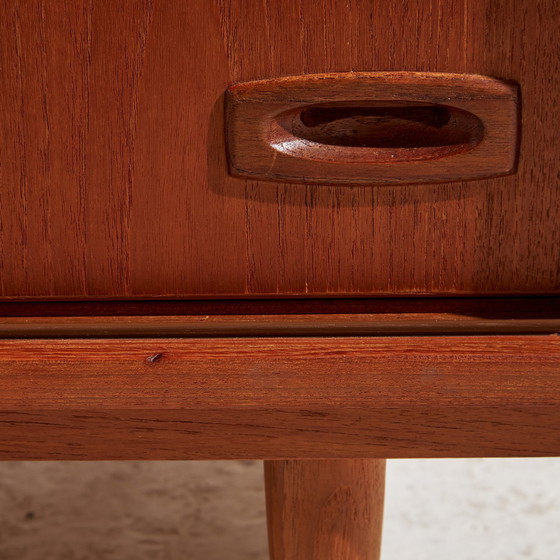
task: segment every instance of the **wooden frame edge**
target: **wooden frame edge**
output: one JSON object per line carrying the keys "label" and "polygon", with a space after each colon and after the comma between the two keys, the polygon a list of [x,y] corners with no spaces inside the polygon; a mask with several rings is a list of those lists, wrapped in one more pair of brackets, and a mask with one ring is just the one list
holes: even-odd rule
{"label": "wooden frame edge", "polygon": [[277,338],[0,340],[0,459],[232,459],[533,456],[560,455],[560,337],[552,335],[502,336]]}

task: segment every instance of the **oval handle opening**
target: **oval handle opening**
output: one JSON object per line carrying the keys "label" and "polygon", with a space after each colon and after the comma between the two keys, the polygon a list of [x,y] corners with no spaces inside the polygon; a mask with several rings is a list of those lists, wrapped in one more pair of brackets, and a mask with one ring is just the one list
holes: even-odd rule
{"label": "oval handle opening", "polygon": [[225,117],[229,169],[232,175],[255,179],[310,184],[381,185],[439,183],[493,177],[514,173],[516,169],[520,126],[517,84],[487,76],[420,72],[347,72],[290,76],[234,84],[227,90]]}
{"label": "oval handle opening", "polygon": [[480,143],[484,135],[484,125],[478,117],[467,111],[446,105],[414,102],[375,101],[377,102],[331,103],[307,106],[279,114],[272,122],[268,140],[273,148],[286,154],[314,160],[357,162],[375,162],[382,163],[436,159],[469,151]]}

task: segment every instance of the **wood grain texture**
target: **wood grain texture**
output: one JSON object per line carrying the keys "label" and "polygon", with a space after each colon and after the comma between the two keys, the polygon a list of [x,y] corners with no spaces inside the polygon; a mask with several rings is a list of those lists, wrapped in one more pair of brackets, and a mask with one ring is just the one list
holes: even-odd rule
{"label": "wood grain texture", "polygon": [[[560,289],[560,146],[555,109],[560,103],[560,6],[556,0],[428,0],[394,1],[234,0],[154,0],[53,2],[5,0],[0,4],[0,297],[5,298],[62,298],[241,297],[263,295],[551,294]],[[239,179],[228,175],[223,132],[223,93],[234,83],[293,75],[350,72],[443,72],[487,75],[519,83],[522,100],[519,166],[517,175],[463,183],[387,187],[307,186]]]}
{"label": "wood grain texture", "polygon": [[372,460],[286,461],[265,461],[265,481],[270,560],[379,560],[380,555],[385,475],[385,460]]}
{"label": "wood grain texture", "polygon": [[106,302],[88,302],[0,303],[0,338],[112,337],[214,337],[317,336],[426,335],[530,333],[552,334],[560,333],[560,298],[524,298],[399,299],[345,299],[253,300]]}
{"label": "wood grain texture", "polygon": [[560,337],[535,335],[531,336],[287,338],[238,339],[0,340],[0,457],[7,459],[249,459],[387,457],[514,456],[556,455],[560,453]]}
{"label": "wood grain texture", "polygon": [[463,74],[416,72],[350,72],[286,77],[248,82],[231,86],[226,95],[226,128],[229,165],[232,174],[254,179],[308,183],[353,185],[431,183],[485,178],[514,172],[517,154],[518,106],[517,86],[484,76]]}
{"label": "wood grain texture", "polygon": [[0,338],[72,338],[127,337],[246,337],[299,336],[367,336],[491,334],[515,333],[520,334],[560,334],[560,318],[490,319],[448,314],[395,314],[299,315],[197,316],[162,316],[78,317],[25,317],[3,318],[0,323]]}

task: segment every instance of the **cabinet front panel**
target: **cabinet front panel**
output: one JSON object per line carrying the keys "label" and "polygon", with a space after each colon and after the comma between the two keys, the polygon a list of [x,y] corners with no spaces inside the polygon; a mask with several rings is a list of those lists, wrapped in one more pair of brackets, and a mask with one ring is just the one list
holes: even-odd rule
{"label": "cabinet front panel", "polygon": [[[432,295],[553,293],[560,290],[560,138],[557,113],[560,102],[560,4],[555,0],[412,0],[404,3],[387,0],[171,0],[99,0],[68,2],[3,0],[0,7],[0,291],[1,298],[134,298],[240,297],[286,295]],[[519,83],[521,96],[521,138],[518,173],[506,177],[442,184],[389,186],[288,184],[237,178],[228,175],[224,128],[224,91],[234,83],[283,76],[348,71],[409,71],[481,74]]]}

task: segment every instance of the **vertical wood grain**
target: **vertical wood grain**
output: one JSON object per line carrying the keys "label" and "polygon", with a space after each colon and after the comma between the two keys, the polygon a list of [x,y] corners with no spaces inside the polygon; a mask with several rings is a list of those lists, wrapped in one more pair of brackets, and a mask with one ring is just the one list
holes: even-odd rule
{"label": "vertical wood grain", "polygon": [[[560,104],[560,5],[553,0],[448,0],[375,1],[299,0],[181,0],[177,2],[85,0],[69,3],[6,0],[0,4],[0,298],[120,298],[306,295],[434,295],[554,293],[560,289],[560,137],[556,132],[555,108]],[[522,122],[519,170],[516,176],[436,185],[385,187],[280,184],[229,177],[223,135],[223,93],[231,83],[289,75],[349,71],[431,71],[482,74],[519,82],[522,96]]]}
{"label": "vertical wood grain", "polygon": [[3,295],[31,294],[45,296],[66,293],[85,293],[85,262],[83,249],[85,245],[84,175],[86,134],[88,117],[87,68],[89,41],[90,9],[77,3],[66,4],[54,3],[47,7],[42,1],[32,1],[24,4],[9,0],[0,7],[1,32],[0,117],[1,126],[0,155],[0,276]]}
{"label": "vertical wood grain", "polygon": [[265,461],[265,480],[270,556],[271,560],[378,560],[380,552],[385,478],[385,459],[359,460],[307,460]]}
{"label": "vertical wood grain", "polygon": [[153,0],[133,0],[122,3],[91,2],[88,35],[88,60],[83,69],[87,76],[87,91],[83,94],[87,104],[88,116],[86,132],[87,144],[82,147],[84,164],[81,182],[86,213],[87,243],[85,252],[87,281],[87,292],[92,295],[116,292],[130,293],[132,255],[131,238],[136,230],[131,213],[137,191],[138,153],[138,125],[146,118],[139,98],[142,87],[148,35],[152,27],[153,11]]}
{"label": "vertical wood grain", "polygon": [[137,137],[135,183],[131,221],[131,290],[135,293],[180,294],[244,292],[246,263],[245,244],[245,213],[241,199],[224,195],[221,186],[225,178],[225,149],[223,139],[222,94],[228,83],[227,64],[219,22],[213,5],[205,0],[159,3],[155,7],[151,29],[147,42],[139,109],[142,119],[138,124]]}

